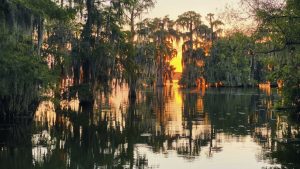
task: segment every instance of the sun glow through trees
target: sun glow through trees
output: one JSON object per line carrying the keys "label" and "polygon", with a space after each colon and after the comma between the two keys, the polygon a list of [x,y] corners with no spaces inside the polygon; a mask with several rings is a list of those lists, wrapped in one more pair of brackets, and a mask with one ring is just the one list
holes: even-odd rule
{"label": "sun glow through trees", "polygon": [[175,42],[174,40],[173,45],[176,48],[177,52],[177,56],[172,59],[170,63],[172,65],[176,68],[175,72],[180,72],[181,74],[182,70],[182,49],[183,41],[182,38],[179,42]]}

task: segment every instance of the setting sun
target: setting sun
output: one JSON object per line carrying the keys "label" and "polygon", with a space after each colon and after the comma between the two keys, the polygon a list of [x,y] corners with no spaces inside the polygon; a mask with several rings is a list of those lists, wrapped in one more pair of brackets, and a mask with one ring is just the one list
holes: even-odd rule
{"label": "setting sun", "polygon": [[179,42],[173,42],[173,46],[176,48],[177,52],[177,56],[172,59],[170,63],[176,68],[175,72],[180,72],[181,74],[182,70],[182,62],[181,64],[182,58],[182,47],[181,47],[183,43],[183,42],[182,38]]}

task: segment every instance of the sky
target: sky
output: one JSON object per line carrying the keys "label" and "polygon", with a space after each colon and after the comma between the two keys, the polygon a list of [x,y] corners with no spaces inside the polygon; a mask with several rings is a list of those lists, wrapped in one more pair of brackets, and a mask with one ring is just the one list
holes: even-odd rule
{"label": "sky", "polygon": [[[205,21],[205,16],[209,13],[214,13],[216,17],[217,18],[218,18],[218,14],[220,14],[225,11],[226,6],[230,7],[231,8],[238,8],[240,0],[156,0],[156,4],[154,8],[149,11],[143,18],[147,18],[162,17],[169,15],[170,19],[176,20],[178,15],[179,15],[187,11],[194,11],[202,15],[202,20]],[[178,45],[177,48],[178,53],[176,57],[171,61],[171,65],[175,66],[176,70],[174,71],[178,72],[182,72],[181,60],[182,58],[182,53],[180,45]]]}

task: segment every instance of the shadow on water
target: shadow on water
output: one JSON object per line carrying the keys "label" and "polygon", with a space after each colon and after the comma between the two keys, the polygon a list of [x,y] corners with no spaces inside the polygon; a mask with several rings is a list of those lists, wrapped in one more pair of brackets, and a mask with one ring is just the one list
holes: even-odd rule
{"label": "shadow on water", "polygon": [[[33,120],[26,125],[1,126],[0,135],[0,168],[10,169],[21,168],[68,168],[72,169],[91,168],[152,168],[177,167],[189,165],[192,169],[201,166],[208,168],[221,167],[227,167],[225,161],[238,165],[238,161],[249,163],[249,168],[300,168],[299,121],[291,119],[288,112],[277,112],[274,108],[274,102],[279,98],[275,93],[268,94],[255,89],[209,89],[204,92],[196,90],[180,90],[175,83],[164,88],[146,89],[137,94],[136,102],[130,102],[127,97],[128,89],[119,88],[109,96],[97,95],[94,104],[80,104],[75,100],[61,102],[62,108],[56,111],[52,102],[41,102]],[[232,155],[241,159],[233,159]],[[214,163],[209,162],[215,159]]]}

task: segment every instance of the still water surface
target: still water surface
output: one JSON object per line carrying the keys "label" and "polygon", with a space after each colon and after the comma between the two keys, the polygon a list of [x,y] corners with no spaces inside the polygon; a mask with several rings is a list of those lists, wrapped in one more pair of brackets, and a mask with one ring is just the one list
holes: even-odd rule
{"label": "still water surface", "polygon": [[7,169],[28,168],[70,169],[133,168],[159,168],[166,169],[170,168],[241,169],[280,168],[299,168],[300,164],[299,129],[298,123],[291,120],[287,113],[279,112],[274,110],[274,105],[279,98],[276,89],[263,91],[258,89],[217,89],[197,90],[182,90],[175,83],[160,90],[146,89],[140,92],[136,103],[129,103],[127,99],[127,88],[117,88],[108,96],[98,95],[93,107],[79,107],[79,103],[76,99],[69,101],[61,101],[61,106],[55,109],[52,102],[46,101],[41,103],[35,115],[32,125],[28,128],[14,127],[7,131],[1,130],[0,161],[0,169]]}

